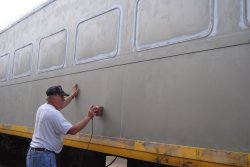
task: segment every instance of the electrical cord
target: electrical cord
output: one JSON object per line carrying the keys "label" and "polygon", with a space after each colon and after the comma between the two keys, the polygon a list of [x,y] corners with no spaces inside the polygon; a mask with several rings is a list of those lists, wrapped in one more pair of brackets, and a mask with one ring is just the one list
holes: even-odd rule
{"label": "electrical cord", "polygon": [[[83,166],[87,167],[88,159],[88,154],[89,146],[91,142],[93,136],[94,126],[94,122],[92,117],[91,122],[91,126],[92,124],[91,129],[91,133],[89,141],[87,145],[87,147],[86,152],[87,150],[86,156],[85,165]],[[104,167],[108,167],[114,163],[117,158],[117,155],[111,162],[111,163]]]}
{"label": "electrical cord", "polygon": [[91,143],[92,138],[93,134],[93,128],[94,126],[93,121],[93,117],[91,120],[92,127],[91,125],[91,133],[89,141],[87,145],[86,152],[87,150],[86,156],[85,165],[83,166],[87,167],[88,161],[88,155],[89,151],[88,153],[90,143]]}
{"label": "electrical cord", "polygon": [[91,122],[92,126],[91,127],[91,134],[90,139],[87,146],[87,151],[89,148],[89,146],[91,142],[93,134],[93,130],[94,126],[93,122],[94,122],[92,117]]}

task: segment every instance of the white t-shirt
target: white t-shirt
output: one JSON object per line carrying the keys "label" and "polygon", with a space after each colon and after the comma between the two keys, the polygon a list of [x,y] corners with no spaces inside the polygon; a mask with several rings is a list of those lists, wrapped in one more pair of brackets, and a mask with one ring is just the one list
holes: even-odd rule
{"label": "white t-shirt", "polygon": [[38,108],[36,116],[35,127],[32,139],[30,146],[34,148],[45,148],[51,151],[58,153],[62,150],[63,142],[63,137],[68,131],[72,126],[72,124],[64,118],[60,111],[59,111],[53,106],[47,103],[45,103]]}

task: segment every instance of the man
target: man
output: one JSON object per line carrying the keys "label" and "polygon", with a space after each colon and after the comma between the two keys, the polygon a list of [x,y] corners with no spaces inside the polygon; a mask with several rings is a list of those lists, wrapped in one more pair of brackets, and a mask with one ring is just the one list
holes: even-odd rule
{"label": "man", "polygon": [[[88,123],[95,115],[98,111],[98,106],[92,105],[89,109],[87,116],[83,117],[79,122],[73,125],[68,121],[63,116],[60,111],[68,105],[78,94],[79,90],[76,83],[72,88],[72,93],[70,96],[66,93],[65,93],[60,85],[51,87],[46,91],[47,97],[47,102],[39,107],[37,111],[34,131],[32,139],[28,153],[26,159],[26,163],[27,167],[56,167],[56,154],[62,150],[63,142],[63,136],[67,134],[75,134],[84,128]],[[63,97],[68,96],[66,99]]]}

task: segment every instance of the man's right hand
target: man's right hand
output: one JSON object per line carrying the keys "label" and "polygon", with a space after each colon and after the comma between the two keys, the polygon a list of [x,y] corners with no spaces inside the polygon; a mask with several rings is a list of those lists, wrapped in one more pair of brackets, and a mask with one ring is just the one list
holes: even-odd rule
{"label": "man's right hand", "polygon": [[88,113],[88,117],[90,117],[92,119],[96,114],[97,113],[99,112],[99,106],[97,105],[91,105]]}

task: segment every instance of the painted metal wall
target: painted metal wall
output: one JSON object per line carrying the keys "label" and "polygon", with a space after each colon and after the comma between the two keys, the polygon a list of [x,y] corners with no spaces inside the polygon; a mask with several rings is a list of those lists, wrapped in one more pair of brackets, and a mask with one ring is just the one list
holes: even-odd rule
{"label": "painted metal wall", "polygon": [[[45,91],[49,86],[61,84],[69,93],[74,83],[78,83],[81,89],[79,97],[63,112],[66,118],[74,123],[80,120],[86,113],[88,106],[93,103],[103,104],[106,109],[103,118],[96,118],[94,129],[96,135],[152,142],[245,152],[250,152],[249,112],[250,108],[250,61],[249,0],[192,0],[188,1],[182,0],[144,0],[134,1],[110,0],[106,1],[98,0],[74,0],[70,1],[62,0],[57,0],[31,15],[0,34],[0,123],[33,127],[37,107],[45,102]],[[90,125],[82,132],[90,134]]]}

